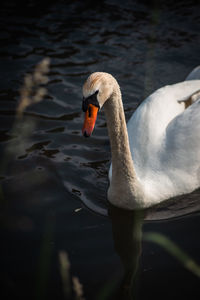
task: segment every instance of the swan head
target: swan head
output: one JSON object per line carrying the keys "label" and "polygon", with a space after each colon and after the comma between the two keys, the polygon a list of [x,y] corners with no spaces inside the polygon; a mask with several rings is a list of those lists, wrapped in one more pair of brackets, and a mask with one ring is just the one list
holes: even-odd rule
{"label": "swan head", "polygon": [[95,72],[90,75],[85,82],[83,86],[83,99],[82,108],[85,113],[85,119],[84,124],[82,130],[82,132],[85,137],[89,137],[91,135],[94,128],[97,116],[99,109],[101,109],[105,102],[111,97],[113,93],[114,83],[116,81],[113,76],[107,73],[101,72]]}

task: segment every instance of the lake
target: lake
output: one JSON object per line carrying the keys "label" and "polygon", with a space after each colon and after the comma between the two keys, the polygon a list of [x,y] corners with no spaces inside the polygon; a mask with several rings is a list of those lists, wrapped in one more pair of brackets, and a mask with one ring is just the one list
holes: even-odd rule
{"label": "lake", "polygon": [[[108,186],[108,171],[110,163],[110,149],[105,118],[103,110],[99,113],[93,136],[87,140],[82,135],[81,130],[84,118],[82,110],[82,85],[90,73],[97,71],[108,72],[115,76],[121,87],[126,118],[128,120],[140,102],[148,95],[160,87],[178,82],[183,81],[192,69],[200,63],[199,55],[200,51],[200,6],[197,1],[123,1],[108,0],[99,2],[89,1],[18,1],[2,1],[0,15],[1,27],[0,38],[1,42],[0,55],[0,110],[1,198],[0,231],[1,247],[0,256],[1,292],[4,298],[51,299],[83,299],[89,300],[118,299],[172,299],[200,299],[199,277],[184,267],[182,263],[164,247],[145,238],[151,232],[162,234],[197,263],[200,263],[200,246],[199,237],[200,219],[198,199],[200,193],[194,193],[192,198],[185,196],[180,205],[167,205],[153,211],[151,216],[143,221],[144,216],[109,207],[105,196]],[[15,116],[21,100],[20,91],[24,84],[25,75],[32,72],[37,64],[47,57],[51,60],[46,87],[47,93],[42,101],[26,107],[21,118]],[[84,296],[76,298],[72,287],[75,276],[83,287]],[[70,263],[70,274],[66,275],[67,262],[66,253]]]}

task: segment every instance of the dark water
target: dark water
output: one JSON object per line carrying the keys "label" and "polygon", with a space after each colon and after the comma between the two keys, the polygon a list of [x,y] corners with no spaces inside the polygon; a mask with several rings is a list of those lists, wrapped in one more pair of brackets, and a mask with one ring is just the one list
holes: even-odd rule
{"label": "dark water", "polygon": [[[81,135],[83,116],[81,110],[82,93],[81,88],[84,81],[91,72],[104,71],[113,74],[118,80],[122,90],[125,112],[128,120],[140,101],[151,92],[164,85],[182,81],[193,68],[200,64],[200,18],[198,1],[161,2],[153,1],[110,1],[97,2],[91,1],[49,1],[45,4],[35,1],[18,2],[12,1],[3,1],[0,14],[1,25],[0,72],[0,118],[1,190],[0,269],[2,286],[1,291],[6,297],[34,299],[65,299],[61,277],[58,256],[60,251],[67,251],[71,264],[71,275],[78,277],[84,288],[84,299],[130,299],[124,291],[118,290],[123,276],[123,265],[125,266],[127,278],[132,278],[140,256],[139,266],[134,291],[138,299],[174,299],[178,297],[185,299],[200,299],[199,279],[185,268],[173,257],[157,245],[144,240],[141,245],[141,219],[135,226],[133,217],[125,212],[112,210],[109,218],[101,215],[107,212],[106,192],[108,184],[107,175],[110,158],[110,151],[104,114],[100,112],[92,139],[84,139]],[[155,231],[167,236],[196,261],[200,262],[200,249],[199,236],[200,216],[198,211],[188,215],[185,201],[183,206],[175,207],[176,214],[169,212],[167,216],[180,217],[154,222],[144,222],[143,232]],[[17,122],[15,117],[19,94],[25,73],[32,71],[35,65],[45,57],[49,57],[51,61],[48,86],[48,94],[42,102],[28,107],[25,112],[23,120]],[[198,203],[198,193],[193,196],[191,203]],[[163,217],[169,210],[165,207]],[[139,233],[135,239],[134,231]]]}

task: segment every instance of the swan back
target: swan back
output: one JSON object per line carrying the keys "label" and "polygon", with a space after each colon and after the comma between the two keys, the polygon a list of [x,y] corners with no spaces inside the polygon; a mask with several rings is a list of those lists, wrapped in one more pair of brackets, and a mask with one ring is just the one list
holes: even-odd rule
{"label": "swan back", "polygon": [[[200,162],[200,141],[199,137],[200,127],[200,105],[198,101],[186,109],[184,103],[177,101],[184,97],[189,96],[200,87],[200,80],[187,81],[164,87],[156,91],[144,101],[132,116],[128,123],[128,130],[130,147],[134,163],[137,176],[142,185],[148,201],[157,203],[163,199],[166,199],[185,191],[199,184],[199,179],[195,170],[196,166],[195,163]],[[189,169],[189,176],[186,174]]]}
{"label": "swan back", "polygon": [[191,80],[200,79],[200,66],[198,66],[192,70],[186,78],[185,80]]}

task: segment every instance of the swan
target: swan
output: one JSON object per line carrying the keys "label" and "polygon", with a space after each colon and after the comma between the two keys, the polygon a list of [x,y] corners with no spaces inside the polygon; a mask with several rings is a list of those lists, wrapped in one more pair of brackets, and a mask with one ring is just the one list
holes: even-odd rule
{"label": "swan", "polygon": [[112,159],[109,174],[109,179],[110,183],[107,194],[108,201],[115,206],[130,210],[147,208],[163,201],[183,194],[187,194],[200,187],[200,79],[200,65],[189,74],[185,81],[170,85],[165,86],[157,90],[144,100],[135,111],[126,125],[121,93],[119,85],[117,81],[111,74],[103,72],[96,72],[91,74],[85,82],[83,86],[83,97],[82,108],[85,113],[85,118],[82,130],[82,134],[87,138],[92,134],[95,124],[98,112],[103,106],[106,118],[111,148],[111,155]]}

